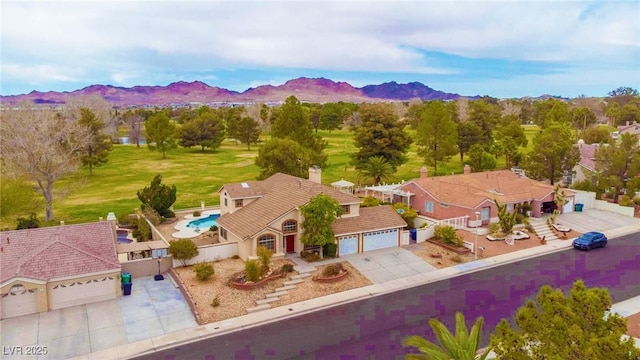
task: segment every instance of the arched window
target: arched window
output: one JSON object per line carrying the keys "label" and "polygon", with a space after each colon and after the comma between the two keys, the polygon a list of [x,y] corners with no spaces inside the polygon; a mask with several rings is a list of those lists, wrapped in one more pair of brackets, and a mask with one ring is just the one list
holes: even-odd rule
{"label": "arched window", "polygon": [[283,233],[287,233],[296,232],[297,230],[297,221],[295,220],[288,220],[284,222],[282,226]]}
{"label": "arched window", "polygon": [[275,236],[271,234],[266,234],[259,237],[258,240],[257,244],[258,246],[262,246],[269,249],[273,252],[275,253],[275,247],[276,245],[275,240]]}

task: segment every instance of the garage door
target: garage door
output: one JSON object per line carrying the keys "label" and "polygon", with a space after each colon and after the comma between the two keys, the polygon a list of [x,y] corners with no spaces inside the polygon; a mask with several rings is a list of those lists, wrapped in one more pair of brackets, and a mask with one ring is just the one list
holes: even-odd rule
{"label": "garage door", "polygon": [[353,254],[358,252],[358,235],[352,235],[346,236],[338,237],[338,245],[339,251],[338,255],[340,256],[344,255]]}
{"label": "garage door", "polygon": [[1,318],[8,318],[30,314],[38,312],[37,299],[37,290],[33,289],[27,289],[21,285],[17,285],[12,287],[9,293],[2,295],[1,306]]}
{"label": "garage door", "polygon": [[51,291],[51,309],[57,309],[89,303],[117,298],[116,289],[115,277],[106,277],[101,279],[78,281],[54,286]]}
{"label": "garage door", "polygon": [[574,211],[574,199],[572,198],[570,198],[563,208],[563,213],[569,213]]}
{"label": "garage door", "polygon": [[399,245],[398,238],[398,229],[394,229],[392,230],[388,230],[366,233],[364,233],[364,251],[369,251],[383,248],[394,247]]}

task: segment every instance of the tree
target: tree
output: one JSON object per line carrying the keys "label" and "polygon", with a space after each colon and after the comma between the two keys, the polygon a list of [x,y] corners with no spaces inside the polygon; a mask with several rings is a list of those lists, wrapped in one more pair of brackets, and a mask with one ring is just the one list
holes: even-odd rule
{"label": "tree", "polygon": [[169,245],[168,252],[175,259],[180,261],[183,266],[187,266],[187,261],[195,257],[199,254],[199,251],[196,244],[192,240],[188,239],[181,239],[179,240],[171,241]]}
{"label": "tree", "polygon": [[445,325],[435,318],[431,318],[428,322],[440,345],[431,342],[420,336],[415,335],[407,337],[403,341],[403,346],[417,348],[420,353],[424,355],[412,354],[407,355],[406,359],[466,360],[482,360],[486,359],[492,349],[489,348],[485,349],[482,354],[477,354],[480,346],[480,341],[481,331],[484,321],[482,317],[477,318],[469,333],[466,326],[464,316],[461,312],[456,312],[456,330],[455,335],[448,330]]}
{"label": "tree", "polygon": [[481,128],[474,123],[470,122],[463,122],[459,123],[457,127],[458,135],[457,143],[460,154],[461,163],[464,159],[464,154],[469,152],[472,145],[480,143],[481,139]]}
{"label": "tree", "polygon": [[137,192],[137,196],[142,203],[142,207],[143,211],[147,207],[154,209],[160,216],[168,218],[176,216],[170,208],[175,203],[177,190],[175,185],[169,186],[162,183],[162,175],[156,175],[149,186]]}
{"label": "tree", "polygon": [[322,249],[326,244],[335,243],[335,236],[331,226],[337,217],[340,217],[344,212],[338,201],[322,193],[310,199],[307,204],[303,205],[300,209],[303,219],[301,226],[304,231],[300,238],[301,242],[306,245],[320,247],[320,257],[323,258]]}
{"label": "tree", "polygon": [[67,97],[63,112],[64,117],[78,121],[81,117],[81,109],[83,108],[90,109],[95,114],[96,118],[104,124],[104,132],[111,137],[116,137],[118,132],[119,120],[114,111],[112,105],[98,94],[86,96],[79,96]]}
{"label": "tree", "polygon": [[640,96],[640,93],[634,88],[621,86],[609,92],[608,94],[612,101],[618,103],[621,107],[624,106],[631,101]]}
{"label": "tree", "polygon": [[319,124],[319,129],[327,130],[331,133],[332,130],[342,128],[343,123],[342,110],[339,104],[333,103],[324,104],[320,113]]}
{"label": "tree", "polygon": [[592,126],[585,129],[582,133],[582,137],[583,141],[587,144],[595,144],[604,143],[609,144],[613,142],[613,140],[609,131],[606,127],[602,126]]}
{"label": "tree", "polygon": [[612,301],[606,288],[587,288],[582,280],[577,280],[566,297],[560,288],[555,290],[546,284],[540,288],[535,302],[530,300],[518,310],[514,319],[516,330],[505,318],[499,323],[491,337],[491,345],[498,359],[637,359],[640,355],[640,349],[635,348],[633,338],[622,339],[622,335],[626,332],[626,319],[618,314],[610,312]]}
{"label": "tree", "polygon": [[407,160],[406,154],[412,141],[408,134],[404,130],[404,124],[399,122],[393,108],[390,104],[362,104],[358,111],[358,118],[361,123],[354,128],[354,142],[358,151],[352,155],[352,161],[357,169],[362,168],[369,158],[376,156],[383,156],[391,166],[394,171]]}
{"label": "tree", "polygon": [[85,142],[84,147],[80,150],[82,154],[81,159],[84,165],[88,165],[89,169],[89,175],[92,175],[92,170],[93,166],[99,166],[107,162],[109,154],[112,148],[111,138],[102,132],[105,124],[98,119],[91,109],[87,108],[81,108],[80,111],[81,115],[78,124],[82,127],[86,129],[87,138]]}
{"label": "tree", "polygon": [[196,117],[192,120],[186,122],[180,129],[180,145],[184,147],[200,146],[203,152],[206,148],[215,149],[219,147],[225,138],[225,126],[223,121],[219,114],[204,105],[196,111]]}
{"label": "tree", "polygon": [[496,159],[494,155],[485,150],[484,146],[480,144],[476,144],[470,147],[469,153],[469,157],[468,164],[470,165],[472,172],[481,172],[487,170],[491,170],[496,168]]}
{"label": "tree", "polygon": [[250,147],[251,143],[256,144],[258,141],[261,133],[260,124],[251,117],[243,117],[238,123],[237,127],[237,131],[236,138],[243,143],[247,143],[247,150],[250,151]]}
{"label": "tree", "polygon": [[453,120],[450,112],[442,101],[433,101],[428,103],[427,107],[422,114],[422,118],[418,126],[416,135],[418,147],[418,154],[423,157],[425,164],[431,163],[434,167],[434,175],[437,175],[437,166],[438,162],[447,162],[451,155],[456,154],[458,149],[456,145],[458,137],[457,128],[456,124]]}
{"label": "tree", "polygon": [[88,137],[87,131],[78,125],[76,121],[56,113],[50,109],[36,107],[31,103],[27,102],[3,111],[2,120],[2,139],[0,146],[3,162],[2,167],[10,178],[31,180],[37,184],[36,191],[44,197],[45,203],[45,221],[53,220],[54,185],[60,179],[76,171],[80,164],[80,153],[83,148]]}
{"label": "tree", "polygon": [[513,115],[503,116],[500,122],[500,126],[496,129],[496,138],[497,142],[500,146],[501,152],[505,157],[507,168],[511,168],[513,159],[518,155],[518,148],[525,147],[528,143],[525,133],[517,118]]}
{"label": "tree", "polygon": [[618,198],[627,181],[640,175],[640,169],[633,163],[640,163],[640,148],[638,145],[638,139],[637,135],[627,133],[620,135],[620,143],[599,147],[595,154],[595,164],[599,182],[602,186],[609,187],[614,189],[614,202],[618,204]]}
{"label": "tree", "polygon": [[145,125],[147,136],[147,146],[151,151],[155,150],[162,153],[162,157],[166,159],[166,152],[177,147],[176,140],[177,131],[176,124],[163,112],[158,112],[147,119]]}
{"label": "tree", "polygon": [[469,102],[469,120],[481,128],[481,138],[483,143],[491,143],[492,137],[492,132],[501,116],[501,111],[499,106],[484,99]]}
{"label": "tree", "polygon": [[506,235],[511,234],[512,231],[517,221],[518,206],[517,205],[511,213],[507,209],[507,204],[500,204],[495,198],[494,201],[498,211],[499,222],[501,231]]}
{"label": "tree", "polygon": [[144,123],[148,116],[150,116],[149,112],[143,109],[138,109],[136,110],[128,110],[122,115],[122,119],[124,123],[127,127],[129,139],[131,143],[135,144],[139,148],[140,146],[140,140],[143,133],[143,127]]}
{"label": "tree", "polygon": [[304,178],[308,177],[308,170],[313,164],[310,150],[305,148],[295,141],[290,139],[286,139],[274,138],[266,142],[259,148],[255,163],[262,170],[257,179],[265,179],[278,172]]}
{"label": "tree", "polygon": [[414,222],[415,218],[417,218],[418,214],[416,210],[410,206],[404,203],[401,202],[391,205],[407,224],[408,228],[412,229],[415,227]]}
{"label": "tree", "polygon": [[596,123],[596,115],[587,107],[582,106],[580,107],[576,107],[570,110],[570,116],[574,127],[577,131],[586,129],[587,127]]}
{"label": "tree", "polygon": [[573,143],[571,130],[568,123],[563,124],[554,122],[541,130],[533,139],[533,150],[526,156],[524,167],[527,171],[527,175],[537,180],[548,179],[552,185],[561,178],[566,172],[571,171],[578,162],[580,158],[579,150]]}
{"label": "tree", "polygon": [[392,167],[383,156],[373,156],[366,161],[357,171],[359,177],[366,179],[372,179],[375,185],[379,185],[382,180],[386,181],[390,181],[393,177],[393,173],[395,172]]}

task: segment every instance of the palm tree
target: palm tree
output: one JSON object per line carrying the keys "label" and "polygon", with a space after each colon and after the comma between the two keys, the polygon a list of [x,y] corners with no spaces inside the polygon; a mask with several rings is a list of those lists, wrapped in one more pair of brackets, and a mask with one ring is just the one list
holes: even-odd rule
{"label": "palm tree", "polygon": [[389,181],[393,179],[393,174],[395,171],[391,165],[384,156],[374,156],[367,159],[367,160],[358,171],[358,176],[367,179],[374,179],[374,185],[379,185],[382,180]]}
{"label": "palm tree", "polygon": [[420,336],[409,336],[403,340],[403,347],[416,347],[420,352],[420,354],[407,354],[406,359],[420,360],[424,359],[445,360],[486,360],[491,348],[487,348],[482,354],[477,354],[480,343],[480,331],[483,325],[483,317],[477,318],[475,323],[470,332],[467,331],[464,316],[461,312],[456,312],[456,331],[455,336],[438,320],[434,318],[430,319],[429,323],[441,346],[439,346],[427,340]]}

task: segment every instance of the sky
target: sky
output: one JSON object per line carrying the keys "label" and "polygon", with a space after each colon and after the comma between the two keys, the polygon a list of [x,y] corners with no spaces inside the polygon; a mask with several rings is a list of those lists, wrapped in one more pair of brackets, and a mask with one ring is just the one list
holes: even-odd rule
{"label": "sky", "polygon": [[165,85],[178,81],[199,81],[238,92],[264,84],[278,85],[297,77],[322,77],[337,81],[345,81],[356,87],[393,81],[404,83],[416,81],[438,90],[466,95],[488,95],[501,98],[549,94],[567,97],[588,96],[606,96],[609,91],[621,86],[640,88],[640,1],[322,1],[101,1],[1,1],[0,95],[14,95],[37,91],[71,91],[95,84],[129,87],[137,85]]}

